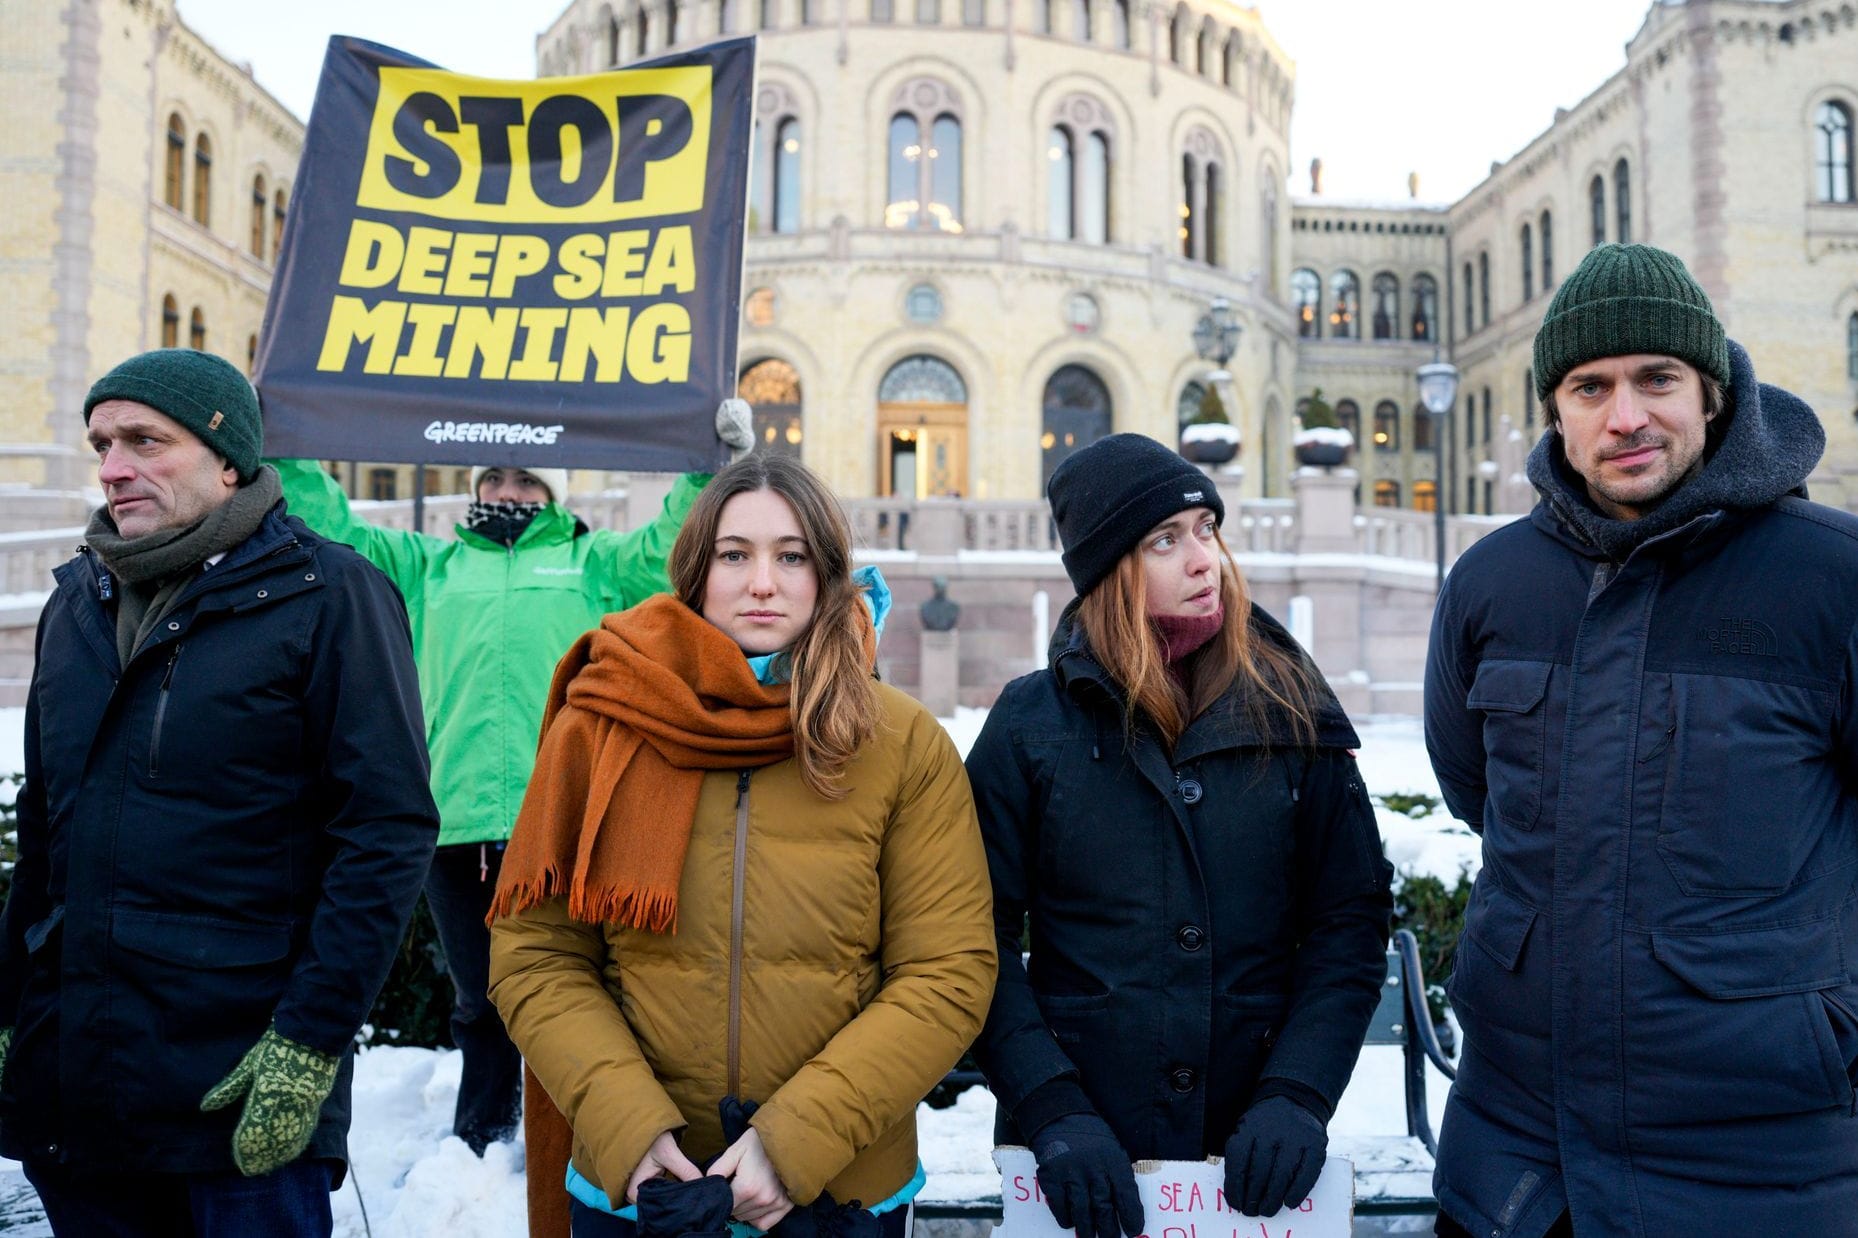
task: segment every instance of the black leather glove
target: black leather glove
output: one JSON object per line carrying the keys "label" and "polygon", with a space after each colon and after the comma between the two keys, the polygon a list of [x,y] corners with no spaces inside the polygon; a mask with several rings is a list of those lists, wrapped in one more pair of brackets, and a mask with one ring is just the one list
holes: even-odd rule
{"label": "black leather glove", "polygon": [[1095,1114],[1072,1114],[1052,1119],[1029,1140],[1037,1163],[1037,1180],[1052,1214],[1060,1225],[1076,1231],[1077,1238],[1117,1238],[1119,1232],[1133,1238],[1145,1233],[1145,1216],[1129,1157],[1106,1122]]}
{"label": "black leather glove", "polygon": [[1225,1148],[1225,1188],[1228,1201],[1248,1216],[1268,1216],[1306,1199],[1318,1180],[1326,1158],[1327,1135],[1324,1123],[1300,1104],[1284,1096],[1270,1096],[1258,1101],[1244,1114]]}

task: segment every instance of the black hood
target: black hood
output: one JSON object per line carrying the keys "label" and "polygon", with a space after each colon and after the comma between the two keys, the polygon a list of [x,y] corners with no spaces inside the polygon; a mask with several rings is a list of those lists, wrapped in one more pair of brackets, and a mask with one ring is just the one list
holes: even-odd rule
{"label": "black hood", "polygon": [[[1063,610],[1048,646],[1048,663],[1062,690],[1073,693],[1101,693],[1120,711],[1124,705],[1122,688],[1095,658],[1076,618],[1080,600],[1075,598]],[[1322,673],[1290,633],[1265,611],[1253,603],[1249,614],[1253,635],[1291,653],[1303,661],[1314,689],[1315,747],[1359,748],[1360,740]],[[1232,730],[1226,741],[1239,746],[1298,747],[1306,741],[1294,731],[1280,709],[1271,711],[1271,734],[1261,734],[1240,700],[1236,685],[1206,712],[1219,725]]]}
{"label": "black hood", "polygon": [[1791,493],[1804,494],[1804,482],[1823,454],[1826,436],[1817,415],[1803,400],[1777,387],[1758,382],[1746,351],[1734,341],[1729,342],[1731,380],[1722,417],[1726,423],[1704,466],[1664,502],[1638,520],[1619,520],[1601,513],[1590,500],[1585,482],[1567,461],[1559,433],[1547,432],[1537,441],[1527,461],[1527,475],[1543,497],[1547,513],[1538,507],[1538,519],[1556,521],[1615,561],[1622,562],[1641,544],[1709,512],[1760,509]]}

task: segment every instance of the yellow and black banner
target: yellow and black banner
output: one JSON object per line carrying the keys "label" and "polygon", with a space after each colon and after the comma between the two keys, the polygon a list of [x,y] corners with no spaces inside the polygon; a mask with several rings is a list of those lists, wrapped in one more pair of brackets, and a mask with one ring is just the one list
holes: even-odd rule
{"label": "yellow and black banner", "polygon": [[604,74],[525,81],[488,80],[450,73],[379,45],[341,36],[331,39],[312,112],[256,362],[268,455],[446,464],[514,464],[670,471],[711,469],[721,457],[712,422],[717,402],[734,392],[755,42],[737,38]]}

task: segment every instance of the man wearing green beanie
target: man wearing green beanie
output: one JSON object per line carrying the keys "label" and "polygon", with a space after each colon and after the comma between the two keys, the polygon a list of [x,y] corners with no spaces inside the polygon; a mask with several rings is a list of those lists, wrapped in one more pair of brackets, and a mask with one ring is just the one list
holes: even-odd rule
{"label": "man wearing green beanie", "polygon": [[1808,501],[1803,483],[1825,447],[1820,421],[1802,400],[1762,382],[1678,256],[1642,244],[1597,247],[1557,291],[1535,341],[1533,378],[1550,423],[1527,465],[1541,499],[1531,515],[1483,538],[1451,570],[1435,612],[1425,691],[1427,746],[1451,811],[1481,833],[1483,855],[1449,989],[1466,1045],[1442,1127],[1435,1179],[1440,1235],[1615,1235],[1643,1238],[1711,1231],[1852,1235],[1858,1225],[1858,831],[1858,518]]}
{"label": "man wearing green beanie", "polygon": [[41,618],[26,717],[26,777],[17,799],[17,863],[0,925],[0,1154],[21,1160],[56,1234],[329,1235],[330,1193],[345,1171],[353,1040],[387,976],[437,836],[408,620],[399,595],[377,568],[287,514],[275,470],[261,465],[262,430],[256,393],[231,363],[204,352],[169,348],[129,358],[94,383],[82,409],[104,496],[77,557],[61,566]]}

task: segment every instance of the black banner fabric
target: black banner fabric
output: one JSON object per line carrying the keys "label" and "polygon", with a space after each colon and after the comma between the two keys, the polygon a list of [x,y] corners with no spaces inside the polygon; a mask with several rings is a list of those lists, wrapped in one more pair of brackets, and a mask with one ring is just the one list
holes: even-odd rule
{"label": "black banner fabric", "polygon": [[449,73],[389,48],[338,35],[330,41],[306,137],[255,367],[269,455],[464,465],[497,464],[674,471],[711,469],[725,456],[712,427],[715,406],[734,391],[752,107],[754,40],[734,39],[599,75],[504,82]]}

